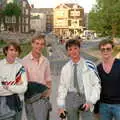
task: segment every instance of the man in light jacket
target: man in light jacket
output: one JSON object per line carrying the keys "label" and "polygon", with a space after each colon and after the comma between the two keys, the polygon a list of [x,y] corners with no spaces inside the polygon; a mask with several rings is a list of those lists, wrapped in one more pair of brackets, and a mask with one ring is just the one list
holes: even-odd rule
{"label": "man in light jacket", "polygon": [[[66,48],[68,55],[70,58],[70,59],[63,67],[61,73],[59,86],[58,91],[57,103],[59,108],[58,111],[59,115],[63,114],[63,116],[65,115],[65,111],[67,111],[67,119],[70,120],[79,120],[79,116],[80,117],[84,120],[90,119],[91,120],[93,119],[92,112],[94,105],[99,98],[100,96],[100,81],[96,70],[96,66],[91,62],[92,61],[86,60],[80,56],[80,42],[77,40],[68,40],[66,44]],[[75,74],[74,73],[74,64],[77,64],[77,79],[76,77],[79,89],[78,87],[77,89],[74,85]],[[80,103],[81,100],[83,99],[83,104],[82,102]],[[71,97],[68,97],[69,96]]]}

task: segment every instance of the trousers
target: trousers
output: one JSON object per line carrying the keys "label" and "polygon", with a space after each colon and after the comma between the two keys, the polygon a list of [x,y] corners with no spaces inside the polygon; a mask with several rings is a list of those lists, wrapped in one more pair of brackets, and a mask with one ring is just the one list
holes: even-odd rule
{"label": "trousers", "polygon": [[85,103],[85,100],[84,95],[78,96],[78,94],[74,92],[69,92],[66,97],[66,110],[68,114],[67,115],[67,120],[79,120],[79,118],[82,118],[80,120],[94,120],[93,113],[89,111],[85,112],[87,111],[80,111],[79,108],[80,105]]}
{"label": "trousers", "polygon": [[37,101],[33,103],[29,104],[25,104],[26,108],[27,119],[30,120],[49,120],[49,113],[51,109],[50,103],[48,99],[46,98],[42,99],[40,99]]}

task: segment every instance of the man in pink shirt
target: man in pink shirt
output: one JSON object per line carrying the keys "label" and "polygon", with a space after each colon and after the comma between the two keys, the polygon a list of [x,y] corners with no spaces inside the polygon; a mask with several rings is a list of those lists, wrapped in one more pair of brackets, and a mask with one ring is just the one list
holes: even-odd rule
{"label": "man in pink shirt", "polygon": [[[43,35],[37,35],[32,38],[32,50],[28,55],[24,57],[22,62],[25,67],[25,68],[27,72],[28,77],[28,81],[30,81],[42,84],[48,87],[50,91],[51,87],[51,82],[50,65],[48,59],[42,55],[42,50],[45,46],[45,36]],[[47,104],[49,103],[48,98],[50,94],[50,92],[48,92],[46,93],[48,94],[44,94],[44,97],[33,103],[32,102],[32,106],[28,104],[25,105],[27,106],[26,108],[28,116],[28,120],[47,120],[48,118],[48,114],[49,112],[45,109]],[[34,113],[33,115],[30,113]]]}

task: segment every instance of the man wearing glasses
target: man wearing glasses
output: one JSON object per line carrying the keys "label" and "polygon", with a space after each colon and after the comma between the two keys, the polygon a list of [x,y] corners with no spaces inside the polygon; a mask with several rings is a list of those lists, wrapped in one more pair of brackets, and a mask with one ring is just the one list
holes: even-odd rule
{"label": "man wearing glasses", "polygon": [[102,61],[98,66],[98,72],[101,79],[101,88],[100,105],[100,120],[113,120],[114,117],[114,120],[120,120],[120,88],[120,61],[119,59],[115,59],[112,54],[113,52],[114,45],[112,41],[108,40],[104,40],[99,43],[99,48],[101,53]]}

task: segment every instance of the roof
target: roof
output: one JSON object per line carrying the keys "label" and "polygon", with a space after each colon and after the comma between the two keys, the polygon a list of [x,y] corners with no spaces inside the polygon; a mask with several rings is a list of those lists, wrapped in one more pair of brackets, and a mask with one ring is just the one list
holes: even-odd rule
{"label": "roof", "polygon": [[39,13],[52,14],[53,12],[53,8],[31,8],[31,13]]}
{"label": "roof", "polygon": [[64,8],[68,7],[69,8],[73,8],[75,4],[76,5],[77,5],[78,8],[84,8],[79,5],[80,4],[74,3],[62,3],[64,4],[60,4],[56,6],[56,8],[60,8],[62,5]]}

